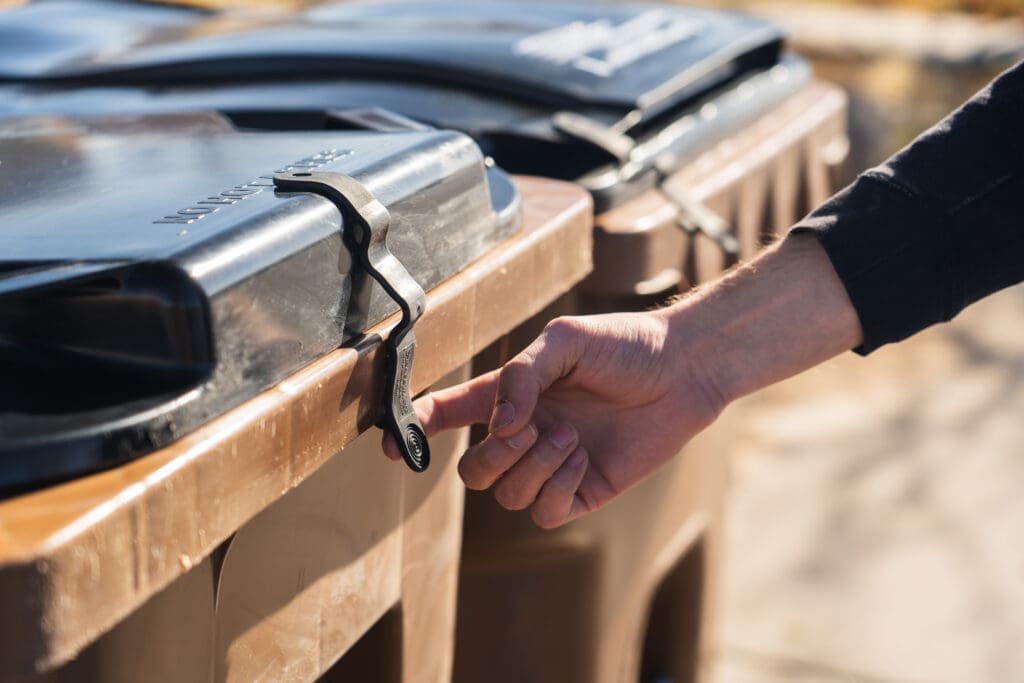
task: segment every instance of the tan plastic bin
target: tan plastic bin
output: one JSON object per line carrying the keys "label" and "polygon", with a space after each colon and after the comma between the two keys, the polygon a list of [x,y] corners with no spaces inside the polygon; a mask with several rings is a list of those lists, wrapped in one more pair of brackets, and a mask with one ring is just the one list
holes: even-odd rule
{"label": "tan plastic bin", "polygon": [[[666,183],[709,207],[734,228],[745,260],[827,197],[835,190],[849,148],[846,133],[846,96],[840,89],[815,81],[743,131],[720,142],[674,174]],[[661,303],[666,297],[718,276],[729,263],[719,246],[703,234],[690,235],[679,227],[679,212],[660,190],[654,189],[595,218],[594,270],[578,289],[584,300],[576,305],[587,311],[640,309]]]}
{"label": "tan plastic bin", "polygon": [[[467,495],[458,610],[455,678],[457,682],[605,683],[668,680],[678,683],[700,680],[715,646],[716,600],[723,539],[723,505],[734,426],[728,413],[686,447],[670,465],[599,512],[552,532],[535,529],[527,514],[501,510],[488,492]],[[675,174],[668,182],[685,187],[690,196],[710,206],[736,228],[744,256],[752,256],[769,237],[785,229],[829,194],[838,165],[845,156],[845,95],[829,85],[813,83],[751,126],[721,143]],[[586,281],[539,316],[494,345],[478,358],[476,373],[503,362],[534,337],[553,315],[646,308],[721,272],[726,262],[718,246],[702,235],[690,236],[679,227],[675,206],[656,190],[595,218],[594,272]]]}
{"label": "tan plastic bin", "polygon": [[[456,591],[464,490],[455,472],[456,457],[466,445],[465,429],[434,438],[432,466],[420,476],[382,457],[377,430],[368,432],[381,378],[374,334],[364,346],[337,350],[168,448],[118,468],[0,502],[0,680],[137,682],[270,681],[446,682],[451,678]],[[592,221],[590,199],[577,186],[553,181],[517,179],[523,194],[523,231],[429,293],[427,311],[418,324],[413,390],[465,379],[471,356],[577,283],[590,270]],[[505,295],[513,286],[519,294],[512,302]]]}

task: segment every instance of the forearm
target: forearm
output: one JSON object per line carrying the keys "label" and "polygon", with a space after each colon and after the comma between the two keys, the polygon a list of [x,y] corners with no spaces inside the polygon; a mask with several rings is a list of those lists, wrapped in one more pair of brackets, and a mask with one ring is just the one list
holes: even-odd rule
{"label": "forearm", "polygon": [[690,374],[724,405],[758,389],[801,372],[861,343],[862,335],[859,319],[824,250],[812,236],[791,235],[752,261],[704,289],[654,314],[665,319],[668,327],[667,344],[670,357],[678,360],[677,372]]}

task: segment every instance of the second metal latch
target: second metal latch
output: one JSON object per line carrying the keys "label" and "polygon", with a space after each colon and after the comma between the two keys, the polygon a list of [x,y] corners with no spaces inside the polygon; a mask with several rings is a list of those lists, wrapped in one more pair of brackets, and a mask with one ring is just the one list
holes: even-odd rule
{"label": "second metal latch", "polygon": [[734,265],[739,258],[741,250],[740,243],[729,223],[710,208],[678,187],[670,187],[668,183],[663,182],[660,187],[661,191],[677,208],[679,226],[689,234],[701,233],[716,243],[725,256],[728,265]]}
{"label": "second metal latch", "polygon": [[324,196],[337,206],[358,248],[357,258],[365,269],[400,307],[402,318],[391,331],[386,341],[384,404],[381,426],[393,436],[407,465],[419,473],[428,467],[430,454],[426,436],[413,408],[410,392],[410,383],[415,344],[412,327],[425,310],[426,300],[424,291],[403,265],[387,248],[386,238],[390,223],[390,215],[385,206],[364,186],[353,178],[342,173],[321,171],[290,171],[273,176],[276,187],[285,191],[311,192]]}

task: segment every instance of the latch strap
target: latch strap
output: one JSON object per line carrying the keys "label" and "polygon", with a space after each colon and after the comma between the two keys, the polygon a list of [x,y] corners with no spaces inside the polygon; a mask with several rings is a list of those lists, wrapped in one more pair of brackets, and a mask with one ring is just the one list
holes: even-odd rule
{"label": "latch strap", "polygon": [[403,265],[387,248],[386,238],[390,223],[390,214],[384,205],[363,185],[353,178],[342,173],[321,171],[290,171],[274,175],[274,183],[278,189],[286,191],[311,192],[325,197],[337,206],[358,250],[357,258],[365,269],[400,307],[402,316],[385,341],[385,371],[384,402],[381,427],[393,435],[405,462],[413,471],[420,472],[428,468],[430,455],[427,439],[413,408],[410,391],[410,383],[415,345],[413,326],[425,310],[426,300],[424,291]]}

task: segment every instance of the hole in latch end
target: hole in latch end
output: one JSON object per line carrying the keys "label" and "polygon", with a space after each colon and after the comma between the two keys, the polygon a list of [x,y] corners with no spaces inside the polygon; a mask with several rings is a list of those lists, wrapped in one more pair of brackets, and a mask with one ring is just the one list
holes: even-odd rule
{"label": "hole in latch end", "polygon": [[307,172],[293,172],[292,175],[294,177],[311,177],[312,175],[311,173]]}

